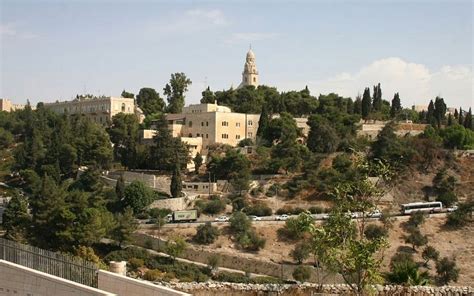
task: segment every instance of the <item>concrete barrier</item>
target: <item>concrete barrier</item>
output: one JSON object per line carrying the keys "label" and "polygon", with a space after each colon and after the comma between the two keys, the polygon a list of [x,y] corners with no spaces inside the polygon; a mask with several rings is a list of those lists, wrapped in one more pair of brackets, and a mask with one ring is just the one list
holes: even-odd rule
{"label": "concrete barrier", "polygon": [[99,270],[98,278],[99,289],[110,291],[114,293],[119,296],[141,296],[145,295],[154,296],[191,296],[191,294],[186,293],[175,290],[164,286],[154,284],[150,282],[142,280],[135,279],[114,273],[102,270]]}

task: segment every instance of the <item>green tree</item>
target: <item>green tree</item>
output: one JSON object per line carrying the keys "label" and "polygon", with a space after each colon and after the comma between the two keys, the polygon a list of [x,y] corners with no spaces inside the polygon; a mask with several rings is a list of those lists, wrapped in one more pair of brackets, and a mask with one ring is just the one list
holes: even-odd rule
{"label": "green tree", "polygon": [[370,224],[366,226],[364,233],[367,238],[371,240],[374,240],[382,238],[387,237],[388,233],[388,232],[387,228],[374,224]]}
{"label": "green tree", "polygon": [[456,262],[454,259],[452,260],[446,257],[445,257],[440,260],[436,262],[437,281],[438,281],[440,285],[446,285],[450,283],[451,282],[457,282],[457,281],[459,277],[459,271],[460,271],[456,264]]}
{"label": "green tree", "polygon": [[185,240],[181,237],[176,237],[168,240],[165,245],[165,253],[169,255],[172,259],[174,261],[184,252],[187,247],[187,244]]}
{"label": "green tree", "polygon": [[177,164],[176,165],[172,175],[170,187],[171,196],[174,198],[181,196],[182,188],[181,171],[180,166],[181,165]]}
{"label": "green tree", "polygon": [[426,115],[426,121],[427,123],[432,125],[435,126],[436,119],[435,114],[435,106],[432,100],[430,100],[430,102],[428,106],[428,109]]}
{"label": "green tree", "polygon": [[14,141],[13,136],[10,131],[3,129],[5,128],[0,127],[0,149],[7,148],[11,145],[12,145]]}
{"label": "green tree", "polygon": [[336,151],[338,147],[340,140],[335,129],[325,120],[321,116],[317,115],[314,115],[309,118],[308,123],[310,130],[308,135],[307,144],[308,148],[313,152],[324,153],[330,153]]}
{"label": "green tree", "polygon": [[31,218],[28,212],[28,202],[26,198],[22,196],[15,192],[5,208],[3,215],[3,226],[6,231],[5,237],[8,239],[23,243],[27,242],[28,237],[28,228],[31,222]]}
{"label": "green tree", "polygon": [[231,231],[235,234],[237,234],[247,232],[251,229],[252,223],[251,221],[245,213],[241,212],[234,212],[229,220],[229,226]]}
{"label": "green tree", "polygon": [[164,93],[167,97],[168,104],[167,111],[170,113],[181,113],[183,108],[185,104],[185,94],[189,87],[192,83],[190,79],[188,79],[184,73],[174,73],[176,74],[171,74],[171,78],[168,84],[163,88]]}
{"label": "green tree", "polygon": [[218,228],[213,226],[210,222],[206,222],[204,225],[200,225],[198,226],[196,234],[193,239],[198,243],[201,244],[210,244],[214,242],[218,237],[219,236],[219,232]]}
{"label": "green tree", "polygon": [[201,104],[210,103],[215,103],[216,101],[216,97],[214,93],[214,92],[211,91],[209,85],[202,93],[202,97],[200,101]]}
{"label": "green tree", "polygon": [[423,224],[426,220],[426,214],[420,211],[416,212],[413,212],[410,216],[409,220],[407,222],[408,226],[411,226],[416,228]]}
{"label": "green tree", "polygon": [[121,201],[125,196],[125,180],[123,176],[123,174],[121,174],[116,183],[115,192],[118,200]]}
{"label": "green tree", "polygon": [[434,117],[438,128],[440,128],[442,123],[443,122],[445,118],[445,114],[447,110],[447,107],[445,103],[444,104],[444,99],[439,97],[436,97],[434,104]]}
{"label": "green tree", "polygon": [[130,207],[126,207],[123,213],[118,213],[115,218],[116,224],[111,234],[113,239],[119,243],[119,246],[122,246],[123,243],[127,243],[131,241],[131,236],[136,229],[138,228],[138,224],[133,215],[133,209]]}
{"label": "green tree", "polygon": [[203,158],[199,152],[198,152],[194,158],[193,159],[193,160],[195,167],[196,174],[199,174],[199,170],[203,163]]}
{"label": "green tree", "polygon": [[371,111],[372,103],[372,99],[370,95],[370,90],[369,88],[365,88],[362,99],[362,103],[361,112],[363,118],[366,119],[367,119]]}
{"label": "green tree", "polygon": [[149,114],[163,113],[165,109],[165,102],[153,88],[141,88],[136,98],[137,103],[146,116],[151,115]]}
{"label": "green tree", "polygon": [[390,116],[391,118],[395,118],[399,113],[402,109],[401,102],[398,91],[397,94],[396,92],[393,99],[392,99],[390,112]]}
{"label": "green tree", "polygon": [[463,124],[466,129],[474,129],[474,127],[472,123],[472,111],[470,106],[468,113],[467,113]]}
{"label": "green tree", "polygon": [[360,96],[359,94],[356,98],[355,102],[354,100],[353,112],[354,114],[358,114],[362,115],[362,101]]}
{"label": "green tree", "polygon": [[304,242],[297,244],[293,250],[291,251],[290,255],[298,264],[302,264],[306,259],[308,259],[311,253],[311,247],[307,242]]}
{"label": "green tree", "polygon": [[422,235],[421,231],[417,228],[411,230],[410,231],[409,235],[405,237],[405,242],[412,245],[413,250],[417,251],[416,250],[416,248],[427,244],[428,240],[426,236],[424,235]]}
{"label": "green tree", "polygon": [[397,284],[402,284],[418,286],[423,286],[428,285],[430,281],[428,272],[420,272],[417,264],[412,260],[405,260],[394,263],[391,266],[390,272],[387,275],[387,279],[390,283]]}
{"label": "green tree", "polygon": [[304,282],[310,279],[311,277],[311,268],[307,266],[299,265],[301,266],[296,267],[293,272],[292,275],[294,279],[300,282]]}
{"label": "green tree", "polygon": [[422,254],[422,258],[426,261],[424,262],[425,266],[427,266],[429,260],[433,260],[435,262],[438,260],[439,256],[439,251],[436,250],[433,246],[429,245],[427,245],[423,251]]}
{"label": "green tree", "polygon": [[267,127],[269,126],[270,120],[270,116],[268,112],[268,109],[266,105],[265,104],[262,108],[262,111],[260,115],[258,126],[257,135],[256,133],[257,138],[261,138],[265,135]]}
{"label": "green tree", "polygon": [[128,92],[124,90],[123,90],[121,94],[121,97],[126,98],[133,98],[131,99],[135,98],[135,95],[132,93]]}
{"label": "green tree", "polygon": [[132,183],[125,187],[124,196],[122,202],[124,208],[131,207],[135,215],[136,214],[141,212],[153,202],[153,194],[152,190],[148,187],[141,181],[133,181]]}
{"label": "green tree", "polygon": [[381,111],[382,107],[382,93],[380,85],[380,83],[377,84],[379,85],[374,86],[373,99],[373,110],[377,111]]}
{"label": "green tree", "polygon": [[139,130],[139,124],[138,119],[135,114],[129,114],[119,113],[112,118],[112,123],[108,131],[111,140],[114,145],[114,158],[122,163],[126,168],[136,168],[139,166],[137,152],[138,154]]}

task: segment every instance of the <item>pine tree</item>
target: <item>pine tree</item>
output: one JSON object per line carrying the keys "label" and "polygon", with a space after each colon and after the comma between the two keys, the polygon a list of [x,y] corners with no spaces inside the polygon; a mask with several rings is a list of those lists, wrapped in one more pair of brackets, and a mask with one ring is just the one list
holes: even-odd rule
{"label": "pine tree", "polygon": [[28,235],[27,230],[30,223],[30,217],[28,213],[28,203],[25,197],[21,196],[15,192],[15,193],[7,205],[3,213],[3,226],[6,231],[5,237],[11,240],[23,243],[27,241]]}
{"label": "pine tree", "polygon": [[202,93],[202,97],[200,101],[202,104],[207,103],[215,103],[216,101],[216,97],[213,91],[211,91],[209,85]]}
{"label": "pine tree", "polygon": [[362,102],[362,107],[361,109],[362,113],[362,117],[365,119],[367,119],[370,113],[372,104],[372,99],[370,95],[370,90],[369,88],[365,88],[363,95]]}
{"label": "pine tree", "polygon": [[472,120],[472,111],[470,107],[469,110],[464,120],[464,127],[467,129],[473,129]]}
{"label": "pine tree", "polygon": [[170,192],[173,198],[176,198],[180,196],[181,194],[182,188],[182,184],[180,168],[179,164],[176,164],[175,168],[173,171],[172,180],[171,178]]}
{"label": "pine tree", "polygon": [[401,102],[399,96],[399,92],[395,93],[393,100],[392,98],[390,114],[391,118],[395,118],[397,114],[401,111],[402,107],[401,106]]}
{"label": "pine tree", "polygon": [[122,215],[122,213],[117,214],[116,219],[115,217],[116,223],[116,227],[113,229],[112,234],[113,239],[118,242],[120,247],[124,242],[127,242],[131,240],[131,234],[137,229],[138,225],[134,217],[132,208],[127,207]]}

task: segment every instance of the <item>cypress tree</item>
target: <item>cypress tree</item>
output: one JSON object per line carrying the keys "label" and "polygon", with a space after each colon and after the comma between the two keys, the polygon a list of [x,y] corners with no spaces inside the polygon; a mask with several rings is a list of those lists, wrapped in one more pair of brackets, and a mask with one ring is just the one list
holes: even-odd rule
{"label": "cypress tree", "polygon": [[370,94],[370,90],[369,88],[365,88],[363,95],[362,102],[362,117],[365,119],[367,119],[370,113],[371,109],[371,105],[372,100]]}
{"label": "cypress tree", "polygon": [[445,114],[447,110],[447,107],[445,103],[444,104],[444,99],[439,97],[436,97],[434,105],[434,116],[438,127],[439,129],[441,125],[445,118]]}
{"label": "cypress tree", "polygon": [[268,112],[267,107],[266,105],[263,105],[261,115],[260,114],[259,124],[256,136],[259,138],[263,137],[267,128],[269,124],[270,120]]}
{"label": "cypress tree", "polygon": [[116,194],[117,198],[119,201],[123,199],[125,190],[125,181],[122,174],[119,178],[117,181],[115,189]]}
{"label": "cypress tree", "polygon": [[399,92],[395,93],[393,100],[392,98],[390,114],[391,118],[394,118],[399,113],[402,108],[401,106],[401,102],[399,96]]}
{"label": "cypress tree", "polygon": [[376,111],[380,111],[382,107],[382,93],[380,84],[379,82],[377,86],[374,86],[373,101],[373,109]]}
{"label": "cypress tree", "polygon": [[449,113],[448,118],[448,120],[447,125],[450,126],[453,124],[453,119],[451,113]]}
{"label": "cypress tree", "polygon": [[426,122],[429,124],[434,125],[435,121],[435,117],[434,114],[435,110],[433,101],[431,99],[430,101],[426,115]]}
{"label": "cypress tree", "polygon": [[180,171],[180,165],[178,164],[176,164],[174,169],[173,171],[170,188],[170,192],[173,198],[179,197],[181,193],[182,189],[182,183]]}
{"label": "cypress tree", "polygon": [[455,119],[458,119],[459,114],[457,109],[455,109],[454,116]]}
{"label": "cypress tree", "polygon": [[464,120],[463,119],[463,111],[461,107],[460,106],[459,112],[458,123],[461,125],[463,125]]}
{"label": "cypress tree", "polygon": [[354,108],[353,106],[354,110],[354,114],[362,114],[362,101],[360,96],[359,94],[356,98],[356,100],[354,102]]}
{"label": "cypress tree", "polygon": [[473,128],[472,123],[472,111],[470,107],[469,110],[464,120],[464,127],[467,129],[471,129]]}

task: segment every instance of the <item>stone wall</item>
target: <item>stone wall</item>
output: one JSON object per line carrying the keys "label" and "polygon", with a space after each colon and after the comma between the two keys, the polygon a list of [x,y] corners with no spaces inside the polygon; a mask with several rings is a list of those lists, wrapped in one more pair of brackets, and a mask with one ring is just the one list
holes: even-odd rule
{"label": "stone wall", "polygon": [[171,198],[155,200],[149,207],[152,208],[160,208],[169,209],[173,211],[183,210],[186,209],[187,205],[187,198],[183,197],[179,197],[181,198]]}
{"label": "stone wall", "polygon": [[22,296],[33,295],[38,296],[61,295],[66,296],[70,295],[93,296],[97,296],[116,295],[114,294],[87,286],[45,273],[3,260],[0,260],[0,295],[9,295]]}
{"label": "stone wall", "polygon": [[[302,284],[285,285],[271,284],[244,284],[211,282],[213,283],[161,283],[164,285],[180,290],[189,292],[196,296],[265,296],[322,296],[343,295],[350,296],[355,295],[347,285],[332,285]],[[474,288],[470,287],[457,287],[445,286],[441,287],[423,286],[409,287],[390,285],[383,286],[381,285],[376,285],[371,288],[370,295],[377,296],[470,296],[474,295]]]}
{"label": "stone wall", "polygon": [[[293,279],[292,274],[297,265],[287,264],[281,264],[249,258],[246,258],[241,256],[195,249],[191,248],[187,248],[180,257],[193,261],[207,264],[209,257],[218,253],[221,258],[220,266],[223,267],[233,269],[285,279]],[[147,248],[151,247],[155,250],[160,251],[164,249],[164,241],[161,240],[155,237],[140,233],[135,233],[133,236],[134,244]],[[336,274],[329,274],[320,269],[312,268],[312,275],[309,281],[329,284],[342,283],[342,278]]]}
{"label": "stone wall", "polygon": [[166,287],[161,285],[157,285],[147,281],[135,279],[103,270],[99,270],[98,279],[98,283],[99,289],[110,291],[114,293],[119,296],[141,296],[145,295],[156,296],[191,296],[190,294],[172,289],[171,287]]}

